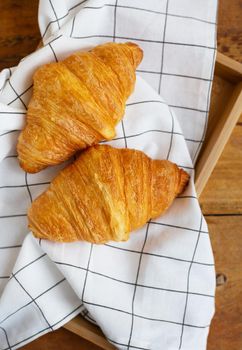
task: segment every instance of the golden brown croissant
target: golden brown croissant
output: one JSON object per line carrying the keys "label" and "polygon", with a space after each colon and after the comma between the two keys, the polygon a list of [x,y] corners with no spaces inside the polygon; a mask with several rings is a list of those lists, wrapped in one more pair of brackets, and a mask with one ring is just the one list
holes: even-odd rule
{"label": "golden brown croissant", "polygon": [[118,149],[105,145],[96,145],[82,152],[78,159],[59,173],[47,190],[34,201],[28,212],[29,226],[35,236],[40,238],[64,242],[79,240],[84,240],[95,243],[103,243],[110,240],[117,241],[124,241],[128,239],[130,232],[142,226],[151,218],[158,217],[170,206],[176,196],[183,191],[189,179],[189,175],[175,164],[165,160],[153,160],[140,151],[128,149]]}
{"label": "golden brown croissant", "polygon": [[57,63],[46,64],[38,69],[34,75],[34,85],[33,96],[28,106],[27,123],[19,138],[17,148],[20,165],[26,172],[35,173],[50,165],[58,164],[69,158],[78,150],[97,143],[103,139],[112,139],[115,135],[115,126],[121,119],[124,113],[126,100],[134,89],[135,79],[135,69],[142,59],[143,54],[141,49],[136,44],[130,43],[119,44],[115,43],[108,43],[96,47],[88,52],[76,52],[64,60]]}

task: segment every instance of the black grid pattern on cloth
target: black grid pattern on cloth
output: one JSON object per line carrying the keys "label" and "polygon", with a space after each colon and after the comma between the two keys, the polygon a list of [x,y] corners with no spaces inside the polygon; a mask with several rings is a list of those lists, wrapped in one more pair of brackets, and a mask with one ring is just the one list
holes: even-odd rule
{"label": "black grid pattern on cloth", "polygon": [[[17,100],[21,101],[22,104],[27,111],[27,107],[25,103],[21,97],[24,93],[23,91],[21,94],[18,94],[16,90],[13,86],[11,82],[11,79],[8,80],[9,85],[12,89],[16,95],[16,99],[14,100]],[[13,102],[13,100],[11,101],[9,102],[11,103]]]}
{"label": "black grid pattern on cloth", "polygon": [[6,330],[2,327],[0,325],[0,328],[3,332],[5,336],[8,347],[7,349],[10,349],[11,350],[11,349],[8,337]]}
{"label": "black grid pattern on cloth", "polygon": [[17,130],[10,130],[12,131],[7,131],[0,134],[0,137],[10,134],[17,132],[19,131]]}
{"label": "black grid pattern on cloth", "polygon": [[24,90],[21,94],[17,95],[17,97],[12,100],[6,104],[9,105],[10,105],[14,102],[21,97],[33,87],[33,85],[32,83],[29,87]]}
{"label": "black grid pattern on cloth", "polygon": [[[116,31],[117,17],[118,1],[119,0],[115,0],[114,11],[113,29],[113,34],[112,41],[115,42],[116,40]],[[122,118],[121,122],[123,134],[124,144],[125,148],[127,148],[127,141],[125,133],[124,122]]]}
{"label": "black grid pattern on cloth", "polygon": [[48,326],[52,331],[53,329],[47,319],[45,315],[44,314],[43,310],[41,309],[39,305],[33,297],[32,299],[32,297],[27,291],[17,278],[15,275],[15,274],[12,275],[13,277],[17,282],[20,286],[30,298],[32,302],[36,305],[40,312],[43,318],[46,322]]}
{"label": "black grid pattern on cloth", "polygon": [[[168,104],[169,107],[177,109],[182,109],[189,110],[202,113],[206,113],[206,115],[209,111],[209,109],[202,109],[194,108],[187,106],[176,105],[172,104]],[[126,106],[132,105],[140,103],[161,103],[165,104],[165,102],[158,100],[160,101],[155,101],[149,100],[151,101],[142,101],[134,103],[127,104]],[[57,62],[58,60],[55,52],[53,48],[50,44],[54,41],[63,36],[61,34],[59,37],[54,39],[49,43],[48,44],[53,54],[56,61]],[[18,112],[4,111],[0,111],[0,114],[10,114],[8,115],[15,114],[26,114],[26,112]],[[12,103],[19,99],[23,94],[33,87],[31,85],[30,87],[20,94],[13,100],[9,103]],[[196,78],[188,76],[181,76],[180,74],[181,77],[192,78],[198,80],[203,80],[210,81],[211,83],[212,80],[205,79],[197,77]],[[163,75],[179,76],[177,74],[163,73],[162,74]],[[151,72],[157,74],[161,74],[160,72]],[[142,72],[150,73],[149,71],[145,71],[143,70]],[[203,142],[200,140],[196,140],[196,142]],[[74,19],[73,22],[74,24]],[[215,57],[215,52],[214,55]]]}
{"label": "black grid pattern on cloth", "polygon": [[[64,282],[66,282],[66,279],[64,277],[50,287],[46,289],[35,297],[32,296],[26,289],[16,276],[22,271],[26,269],[33,264],[47,256],[48,254],[44,253],[27,264],[11,274],[10,279],[14,279],[17,283],[24,291],[29,297],[30,301],[19,308],[13,312],[9,314],[2,319],[0,319],[0,329],[2,329],[6,337],[7,341],[8,347],[3,350],[10,350],[14,347],[23,343],[28,340],[32,339],[37,335],[42,333],[46,331],[52,330],[61,322],[79,309],[83,308],[83,302],[76,308],[61,319],[53,324],[50,324],[45,315],[44,316],[44,312],[38,303],[39,298],[51,291]],[[23,312],[26,307],[31,304],[35,304],[47,325],[45,328],[27,338],[24,339],[14,344],[10,344],[6,328],[4,328],[4,322],[14,317],[15,313]]]}
{"label": "black grid pattern on cloth", "polygon": [[192,79],[205,81],[209,82],[213,80],[211,79],[201,77],[185,75],[183,74],[179,74],[163,72],[162,70],[158,71],[154,71],[148,70],[137,69],[136,72],[141,73],[159,74],[162,74],[164,76],[173,76],[177,77],[186,78]]}
{"label": "black grid pattern on cloth", "polygon": [[165,43],[166,28],[167,24],[167,16],[168,12],[169,0],[166,0],[166,4],[165,21],[163,31],[163,38],[162,42],[163,42],[162,46],[161,61],[160,75],[159,78],[158,92],[160,95],[161,91],[162,76],[163,70],[164,57]]}
{"label": "black grid pattern on cloth", "polygon": [[181,335],[180,339],[179,350],[181,350],[182,346],[183,336],[185,321],[187,309],[188,298],[189,294],[190,276],[192,266],[193,262],[193,261],[195,257],[196,252],[200,237],[201,231],[202,226],[203,216],[201,215],[200,225],[198,234],[194,250],[191,263],[190,264],[188,272],[187,281],[187,289],[186,300],[184,310],[183,320],[182,324]]}
{"label": "black grid pattern on cloth", "polygon": [[[157,133],[171,134],[172,139],[174,135],[178,135],[182,137],[184,137],[182,133],[178,132],[164,130],[156,129],[150,129],[152,130],[147,130],[143,132],[137,134],[127,135],[123,136],[125,137],[116,137],[113,139],[114,141],[117,140],[125,139],[126,143],[128,138],[132,138],[146,134],[152,132],[152,133],[159,132]],[[196,143],[200,143],[202,141],[198,140],[195,140],[187,138],[185,138],[185,141]],[[107,141],[102,141],[102,143],[105,143]]]}
{"label": "black grid pattern on cloth", "polygon": [[38,295],[38,296],[34,298],[33,299],[30,295],[31,301],[21,307],[14,312],[11,313],[7,315],[4,319],[0,320],[0,324],[2,323],[21,310],[24,309],[24,308],[32,303],[35,303],[37,299],[44,295],[44,294],[48,292],[52,289],[66,280],[64,277],[63,279],[62,279],[58,282],[54,284],[54,285],[47,289],[43,292]]}
{"label": "black grid pattern on cloth", "polygon": [[[212,25],[216,24],[216,22],[208,21],[201,18],[190,16],[181,15],[169,13],[147,9],[140,7],[129,6],[113,4],[111,3],[106,3],[108,4],[104,4],[101,6],[86,6],[82,7],[82,10],[87,9],[101,9],[106,6],[109,7],[113,7],[127,9],[131,9],[143,12],[152,13],[171,16],[172,17],[182,18],[200,22],[207,23]],[[58,18],[57,17],[55,12],[55,19],[50,21],[46,27],[46,28],[42,36],[44,38],[47,33],[49,28],[50,28],[51,24],[54,24],[67,17],[70,13],[72,11],[76,9],[83,4],[89,0],[84,0],[75,5],[68,9],[66,14]]]}
{"label": "black grid pattern on cloth", "polygon": [[[142,315],[116,308],[105,305],[100,304],[86,301],[83,303],[85,304],[102,308],[112,310],[118,313],[123,313],[132,317],[130,318],[138,318],[146,320],[158,322],[163,323],[174,324],[185,327],[202,329],[209,328],[209,325],[193,325],[185,323],[177,322],[164,319],[160,319],[143,316]],[[131,348],[131,345],[126,344],[126,346],[130,346]]]}
{"label": "black grid pattern on cloth", "polygon": [[[209,46],[198,44],[180,43],[169,41],[156,40],[148,39],[143,39],[135,37],[121,36],[117,36],[116,34],[115,38],[118,39],[130,40],[134,41],[145,42],[160,44],[175,45],[181,46],[196,47],[211,50],[216,51],[216,48],[212,46]],[[111,35],[88,35],[86,36],[72,36],[72,38],[79,39],[83,39],[100,38],[113,39],[113,36]],[[196,77],[193,78],[196,79]]]}
{"label": "black grid pattern on cloth", "polygon": [[60,28],[59,20],[57,16],[56,9],[55,9],[51,0],[49,0],[49,2],[50,4],[56,19],[56,22],[57,24],[59,30]]}
{"label": "black grid pattern on cloth", "polygon": [[7,114],[11,115],[12,114],[17,114],[24,115],[27,113],[23,112],[18,112],[4,111],[0,111],[0,114]]}
{"label": "black grid pattern on cloth", "polygon": [[90,245],[90,250],[89,255],[87,267],[85,270],[86,271],[84,283],[83,287],[81,300],[84,302],[85,291],[87,280],[89,269],[89,267],[91,259],[93,248],[93,244]]}
{"label": "black grid pattern on cloth", "polygon": [[207,93],[207,103],[205,119],[205,123],[203,129],[202,137],[200,141],[196,151],[193,158],[193,162],[195,162],[203,144],[203,142],[204,142],[207,129],[208,121],[209,108],[210,104],[211,92],[212,86],[213,76],[215,65],[215,58],[217,46],[217,25],[218,11],[218,7],[217,9],[216,18],[216,22],[214,28],[214,45],[215,49],[213,53],[213,63],[211,71],[209,86]]}
{"label": "black grid pattern on cloth", "polygon": [[30,201],[30,205],[32,203],[33,199],[32,200],[32,195],[30,189],[30,187],[28,183],[28,175],[26,171],[25,174],[25,181],[26,187],[29,195]]}
{"label": "black grid pattern on cloth", "polygon": [[[87,268],[69,264],[55,260],[56,265],[64,265],[69,268],[81,269],[85,270],[85,281],[82,294],[82,301],[80,305],[62,319],[54,324],[50,324],[46,318],[46,328],[39,330],[39,332],[15,344],[10,344],[7,332],[4,326],[5,319],[0,320],[0,328],[5,335],[8,347],[3,350],[7,350],[51,329],[70,315],[83,307],[83,303],[87,305],[91,305],[99,308],[108,308],[118,313],[126,313],[132,319],[129,339],[127,339],[127,343],[120,343],[114,340],[108,339],[112,343],[130,349],[140,349],[147,350],[147,348],[137,346],[132,343],[133,326],[137,317],[160,322],[177,324],[181,327],[181,331],[179,349],[182,349],[183,341],[183,332],[185,327],[196,328],[206,328],[210,325],[193,325],[186,322],[186,315],[188,299],[190,295],[197,295],[206,298],[214,298],[213,295],[193,292],[189,290],[190,273],[192,268],[195,264],[214,267],[212,263],[200,262],[195,260],[196,251],[200,238],[202,234],[208,234],[208,232],[202,230],[202,218],[198,229],[177,226],[170,224],[158,222],[151,222],[147,225],[147,229],[142,249],[139,251],[117,247],[110,244],[105,245],[111,249],[119,249],[139,255],[139,261],[135,283],[129,282],[103,274],[97,272],[90,269],[90,262],[92,257],[93,245],[90,245],[90,252]],[[159,85],[158,90],[162,90],[162,76],[171,76],[208,82],[209,86],[207,93],[207,104],[205,108],[196,108],[192,106],[168,104],[170,108],[188,110],[201,113],[201,118],[204,118],[205,125],[203,131],[202,139],[184,138],[189,142],[197,143],[198,145],[194,158],[195,159],[201,147],[205,134],[206,129],[213,72],[214,67],[212,67],[210,77],[188,75],[169,72],[163,72],[164,60],[164,53],[167,46],[180,46],[195,47],[207,50],[213,50],[213,58],[215,57],[216,43],[216,39],[213,46],[189,43],[173,42],[166,39],[166,29],[167,19],[173,17],[182,18],[192,22],[199,22],[208,24],[214,27],[216,36],[216,23],[205,19],[188,16],[179,15],[169,12],[169,0],[166,1],[166,12],[155,11],[148,9],[122,5],[116,0],[98,7],[92,6],[84,6],[87,0],[79,2],[67,10],[66,15],[59,17],[54,1],[48,0],[53,11],[54,19],[49,22],[43,35],[44,38],[52,24],[60,28],[61,24],[61,20],[68,16],[74,10],[80,8],[84,10],[98,10],[104,7],[112,7],[114,11],[113,31],[112,35],[104,35],[100,34],[80,36],[75,34],[76,18],[74,15],[70,30],[70,36],[77,39],[85,39],[100,38],[109,39],[115,42],[117,40],[131,40],[139,42],[155,43],[160,45],[161,49],[161,63],[160,70],[154,71],[143,69],[138,70],[139,73],[159,75]],[[186,295],[186,300],[183,318],[183,322],[175,322],[163,319],[154,319],[135,313],[135,300],[137,287],[148,288],[163,290],[169,293],[181,293]],[[148,253],[144,251],[145,245],[149,235],[149,227],[153,225],[161,225],[178,229],[182,229],[191,231],[198,235],[193,255],[192,260],[179,259],[170,256]],[[159,288],[139,283],[139,275],[142,258],[147,255],[154,256],[158,258],[174,260],[190,264],[187,279],[187,290],[175,290],[161,287]],[[106,279],[111,279],[116,283],[129,284],[133,286],[134,290],[130,312],[85,300],[85,290],[89,274],[98,275]],[[119,9],[124,9],[137,11],[137,15],[141,12],[158,14],[165,17],[165,24],[161,34],[161,40],[156,40],[116,35],[117,16]],[[25,289],[16,276],[20,272],[44,257],[45,253],[12,274],[9,279],[14,279],[21,288],[29,295],[30,301],[12,314],[8,315],[6,319],[8,319],[31,303],[35,304],[45,320],[44,312],[40,309],[36,300],[40,297],[64,282],[65,278],[54,284],[36,297],[32,297]],[[40,185],[46,185],[50,182],[29,183],[27,172],[25,175],[25,184],[0,186],[0,189],[14,187],[25,187],[30,201],[32,203],[32,197],[31,188]],[[143,133],[155,132],[166,133],[170,134],[170,142],[167,154],[168,160],[174,138],[183,135],[174,131],[174,120],[171,109],[172,127],[170,131],[164,130],[147,130]],[[8,82],[16,97],[8,102],[8,106],[19,100],[26,109],[26,104],[22,98],[24,94],[32,88],[32,84],[19,94],[9,78]],[[127,139],[141,136],[141,133],[129,135],[126,130],[122,121],[123,138],[125,147],[127,147]],[[53,39],[47,44],[52,52],[56,62],[58,61],[57,54],[52,43],[63,35],[59,35]],[[4,215],[0,216],[1,219],[10,219],[16,217],[26,216],[25,212],[9,215]],[[133,103],[127,104],[127,107],[135,104],[152,103],[163,103],[160,101],[140,101]],[[180,199],[196,200],[196,197],[190,195],[177,197]],[[0,247],[0,249],[5,249],[20,248],[21,245],[8,246]],[[24,112],[15,112],[1,111],[0,114],[24,114]],[[82,315],[94,322],[92,316],[86,311]],[[0,137],[16,132],[16,130],[2,133]],[[192,167],[180,165],[186,169],[194,170]],[[7,275],[0,278],[9,278]],[[13,155],[9,157],[17,157]]]}
{"label": "black grid pattern on cloth", "polygon": [[[12,350],[15,346],[24,345],[25,342],[31,340],[37,336],[37,335],[41,335],[49,331],[50,327],[46,327],[42,329],[28,337],[16,343],[10,345],[9,340],[8,343],[8,347],[1,350]],[[62,322],[71,315],[83,307],[83,304],[80,304],[79,306],[74,309],[64,317],[59,320],[53,324],[51,324],[51,328],[53,328],[57,326],[58,324]],[[6,339],[8,339],[8,336],[6,330],[1,326],[0,328],[3,330],[6,336]]]}
{"label": "black grid pattern on cloth", "polygon": [[71,29],[70,37],[72,37],[75,23],[76,17],[75,15],[73,18]]}
{"label": "black grid pattern on cloth", "polygon": [[127,349],[131,348],[130,347],[131,342],[132,338],[134,322],[135,311],[134,310],[135,299],[137,287],[138,280],[140,271],[142,256],[144,250],[148,235],[149,229],[149,222],[147,225],[146,232],[143,245],[141,250],[140,253],[138,265],[137,271],[136,278],[134,286],[134,291],[132,301],[132,316],[130,334]]}
{"label": "black grid pattern on cloth", "polygon": [[[125,140],[125,146],[127,149],[127,139],[132,138],[134,138],[145,134],[152,133],[170,134],[172,138],[176,135],[182,137],[183,139],[184,135],[180,132],[176,132],[172,129],[171,131],[159,129],[154,129],[146,130],[142,132],[134,134],[128,135],[125,133],[123,123],[122,125],[123,135],[125,136],[117,137],[113,138],[114,142],[116,140]],[[185,138],[185,141],[193,143],[199,143],[202,141],[193,139],[187,138]],[[17,132],[17,129],[16,131],[12,131],[6,132],[0,135],[0,137],[8,134],[13,132]],[[33,186],[41,184],[46,184],[46,182],[44,182],[42,183],[30,184],[30,186]],[[3,188],[10,187],[12,186],[0,186],[0,188]],[[103,141],[100,143],[105,143],[108,141]],[[12,155],[12,157],[17,157],[17,155]],[[181,164],[180,166],[185,168],[185,166]],[[18,187],[18,184],[17,186],[13,185],[12,187]],[[23,185],[19,185],[20,188]],[[171,110],[172,115],[173,117],[173,114]]]}
{"label": "black grid pattern on cloth", "polygon": [[50,42],[48,45],[50,48],[53,54],[55,61],[58,62],[58,61],[55,51],[54,51],[52,46]]}

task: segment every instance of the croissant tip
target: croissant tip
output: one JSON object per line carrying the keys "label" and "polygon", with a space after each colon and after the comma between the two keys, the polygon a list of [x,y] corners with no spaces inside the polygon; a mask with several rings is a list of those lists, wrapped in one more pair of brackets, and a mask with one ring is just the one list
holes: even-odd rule
{"label": "croissant tip", "polygon": [[143,50],[136,44],[132,42],[127,42],[127,44],[131,49],[132,47],[134,62],[136,68],[141,62],[143,58]]}
{"label": "croissant tip", "polygon": [[27,163],[22,161],[18,158],[20,167],[21,167],[21,169],[27,173],[33,174],[38,172],[42,169],[36,168],[36,166],[32,166]]}
{"label": "croissant tip", "polygon": [[181,194],[185,189],[188,184],[190,177],[190,175],[182,169],[178,169],[180,170],[180,177],[177,190],[177,195]]}

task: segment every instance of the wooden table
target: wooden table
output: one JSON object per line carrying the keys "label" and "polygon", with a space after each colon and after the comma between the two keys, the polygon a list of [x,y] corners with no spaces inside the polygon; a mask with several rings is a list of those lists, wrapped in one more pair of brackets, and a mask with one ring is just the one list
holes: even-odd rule
{"label": "wooden table", "polygon": [[[237,124],[231,137],[201,197],[201,206],[209,226],[215,258],[218,284],[216,302],[216,314],[212,323],[208,343],[208,350],[237,350],[242,349],[242,118]],[[0,70],[6,67],[16,65],[21,58],[34,51],[40,40],[40,36],[37,23],[38,0],[6,0],[0,2]],[[242,0],[220,0],[218,31],[218,50],[235,59],[242,62],[242,28],[241,24]],[[45,335],[22,348],[26,350],[38,350],[42,349],[61,350],[67,349],[78,350],[83,349],[98,350],[99,348],[87,342],[64,329],[60,330]]]}

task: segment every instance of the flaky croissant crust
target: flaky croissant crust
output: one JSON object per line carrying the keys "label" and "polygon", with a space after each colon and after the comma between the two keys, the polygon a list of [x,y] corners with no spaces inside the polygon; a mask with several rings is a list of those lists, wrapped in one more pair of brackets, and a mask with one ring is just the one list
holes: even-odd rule
{"label": "flaky croissant crust", "polygon": [[153,160],[140,151],[128,149],[118,149],[105,145],[96,145],[81,153],[78,159],[59,173],[47,190],[34,201],[28,212],[29,227],[36,237],[55,241],[66,242],[78,240],[84,240],[94,243],[104,243],[111,240],[116,241],[124,241],[128,239],[130,232],[143,226],[149,219],[157,217],[164,213],[171,204],[176,196],[183,191],[190,176],[183,170],[178,168],[176,164],[166,160]]}
{"label": "flaky croissant crust", "polygon": [[88,52],[76,52],[62,61],[44,65],[36,71],[33,78],[34,82],[33,95],[28,106],[26,125],[19,137],[17,147],[18,156],[21,167],[27,172],[34,173],[39,171],[50,165],[61,163],[71,157],[76,151],[97,143],[103,139],[112,139],[115,135],[115,126],[121,119],[124,113],[126,100],[133,91],[135,82],[135,69],[142,59],[143,55],[142,50],[134,43],[107,43],[96,47]]}

